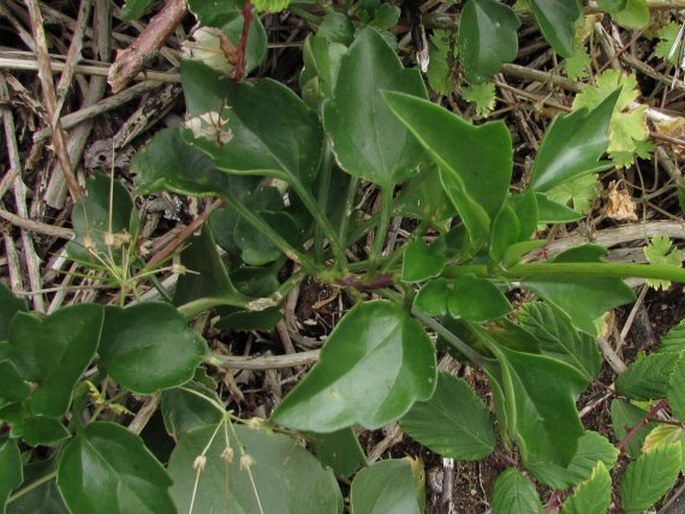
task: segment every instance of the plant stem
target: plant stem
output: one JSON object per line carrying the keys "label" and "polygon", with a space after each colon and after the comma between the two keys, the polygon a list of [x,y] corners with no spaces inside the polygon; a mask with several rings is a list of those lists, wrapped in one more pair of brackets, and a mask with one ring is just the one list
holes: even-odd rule
{"label": "plant stem", "polygon": [[18,499],[45,483],[55,478],[57,474],[57,470],[51,472],[36,480],[9,497],[6,504],[8,504]]}
{"label": "plant stem", "polygon": [[650,264],[627,264],[611,262],[591,262],[563,263],[550,262],[544,263],[518,264],[506,270],[492,270],[486,265],[459,265],[446,267],[443,276],[447,278],[456,278],[468,274],[473,274],[484,277],[502,277],[510,279],[519,279],[543,277],[549,276],[554,277],[570,276],[581,277],[614,278],[636,278],[665,280],[679,282],[685,282],[685,268]]}
{"label": "plant stem", "polygon": [[[356,177],[350,177],[346,194],[343,214],[339,228],[338,237],[344,246],[347,246],[348,242],[347,233],[354,206],[354,202],[357,190],[358,180]],[[344,272],[347,268],[347,263],[340,262],[339,265]]]}
{"label": "plant stem", "polygon": [[392,206],[393,192],[391,187],[381,188],[381,212],[376,229],[374,242],[371,254],[371,260],[375,269],[380,263],[383,248],[386,238],[392,210]]}
{"label": "plant stem", "polygon": [[656,416],[660,410],[665,408],[669,405],[666,400],[662,399],[651,407],[651,408],[635,426],[631,428],[617,446],[617,447],[623,454],[625,448],[641,429],[645,427],[648,423],[657,419]]}
{"label": "plant stem", "polygon": [[[319,208],[324,214],[326,213],[330,194],[330,189],[332,173],[332,153],[329,142],[325,141],[321,167],[320,168],[318,183],[317,199]],[[315,261],[319,263],[323,263],[323,234],[321,225],[317,223],[314,236],[314,243]]]}

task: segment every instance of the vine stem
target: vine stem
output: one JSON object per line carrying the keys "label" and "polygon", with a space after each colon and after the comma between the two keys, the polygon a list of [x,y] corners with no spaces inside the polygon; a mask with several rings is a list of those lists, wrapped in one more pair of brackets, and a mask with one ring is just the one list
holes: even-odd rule
{"label": "vine stem", "polygon": [[519,264],[505,270],[493,270],[486,265],[460,265],[446,267],[443,276],[447,278],[456,278],[468,274],[473,274],[483,277],[489,277],[498,276],[510,279],[518,279],[533,278],[549,276],[554,277],[569,276],[607,278],[636,278],[665,280],[685,283],[685,268],[650,264],[626,264],[611,262],[602,262],[596,263],[588,262],[566,263],[547,262],[541,263]]}
{"label": "vine stem", "polygon": [[625,452],[625,448],[638,432],[650,422],[656,419],[658,412],[662,409],[666,408],[668,404],[666,400],[662,399],[654,405],[651,408],[636,425],[631,428],[617,446],[621,453]]}
{"label": "vine stem", "polygon": [[6,504],[8,504],[20,498],[45,483],[55,478],[57,474],[57,470],[51,472],[36,480],[9,497]]}
{"label": "vine stem", "polygon": [[381,212],[376,229],[374,241],[371,256],[371,261],[375,267],[379,265],[382,252],[389,226],[392,209],[393,192],[392,188],[386,186],[381,189]]}

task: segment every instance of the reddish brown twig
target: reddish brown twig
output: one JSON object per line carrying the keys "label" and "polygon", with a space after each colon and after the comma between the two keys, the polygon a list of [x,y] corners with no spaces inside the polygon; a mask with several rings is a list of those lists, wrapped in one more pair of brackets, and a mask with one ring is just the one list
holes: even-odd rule
{"label": "reddish brown twig", "polygon": [[623,453],[625,448],[641,429],[645,427],[649,423],[657,419],[658,412],[668,406],[667,400],[662,399],[651,407],[651,408],[639,422],[627,432],[625,436],[616,447]]}
{"label": "reddish brown twig", "polygon": [[163,45],[167,39],[181,23],[186,13],[186,0],[167,0],[161,11],[151,19],[147,26],[128,48],[118,52],[114,63],[109,70],[108,81],[114,93],[121,92],[142,68],[145,64]]}
{"label": "reddish brown twig", "polygon": [[239,81],[244,77],[246,69],[246,50],[249,32],[250,27],[253,19],[252,5],[250,0],[246,0],[243,9],[242,7],[243,25],[242,32],[238,48],[238,60],[233,73],[233,79]]}

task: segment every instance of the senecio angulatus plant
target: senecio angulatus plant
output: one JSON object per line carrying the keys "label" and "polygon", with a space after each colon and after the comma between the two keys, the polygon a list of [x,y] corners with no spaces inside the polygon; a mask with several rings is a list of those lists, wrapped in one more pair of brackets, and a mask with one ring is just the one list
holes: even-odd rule
{"label": "senecio angulatus plant", "polygon": [[[348,501],[352,513],[423,512],[425,475],[419,459],[388,459],[369,465],[357,439],[357,428],[376,429],[395,422],[414,440],[446,459],[478,460],[500,451],[513,464],[496,481],[491,505],[494,513],[544,511],[532,480],[562,493],[564,512],[605,513],[613,503],[632,513],[647,509],[665,494],[681,472],[685,414],[685,324],[668,333],[657,351],[633,363],[616,381],[611,413],[617,443],[584,428],[574,402],[597,378],[603,361],[598,344],[598,321],[605,312],[635,299],[624,278],[685,282],[680,266],[607,262],[605,248],[587,243],[542,258],[545,240],[535,238],[539,227],[576,221],[581,215],[546,194],[554,188],[613,167],[602,159],[609,145],[608,129],[622,89],[610,90],[594,104],[557,117],[549,124],[523,189],[512,192],[512,140],[503,121],[474,125],[429,100],[420,70],[403,66],[385,29],[397,22],[398,8],[380,3],[355,27],[344,14],[332,11],[305,41],[299,95],[275,80],[243,78],[264,60],[266,33],[250,3],[190,1],[189,6],[200,22],[180,69],[188,116],[183,126],[161,130],[131,161],[141,193],[171,192],[219,200],[198,236],[191,238],[170,270],[180,274],[174,289],[168,292],[158,281],[159,266],[146,265],[138,244],[140,214],[124,185],[99,175],[89,180],[87,196],[74,207],[70,258],[101,274],[121,292],[119,305],[80,304],[40,317],[0,285],[0,418],[9,431],[0,442],[0,497],[10,513],[51,509],[76,513],[340,513]],[[307,278],[342,290],[353,303],[328,337],[314,366],[266,419],[242,420],[226,408],[206,367],[221,367],[222,359],[188,323],[211,310],[223,329],[270,330],[281,318],[283,300]],[[470,81],[490,76],[516,53],[518,18],[512,9],[494,0],[467,0],[459,27],[460,63]],[[560,55],[572,54],[572,25],[581,12],[577,2],[528,0],[546,39]],[[487,406],[464,379],[437,370],[438,351],[485,373],[492,394]],[[165,457],[141,431],[154,412],[176,445]],[[364,217],[355,211],[363,187],[377,187],[380,209]],[[386,244],[391,219],[407,219],[411,234],[397,244]],[[137,294],[142,280],[159,287],[163,301],[142,301]],[[533,300],[514,308],[506,294],[513,289],[527,290]],[[621,451],[631,458],[615,487],[613,469]],[[352,479],[345,501],[336,477]],[[49,458],[31,459],[31,448],[41,446]],[[624,1],[598,3],[619,13]],[[472,46],[491,37],[497,45]],[[283,9],[267,3],[260,10]]]}

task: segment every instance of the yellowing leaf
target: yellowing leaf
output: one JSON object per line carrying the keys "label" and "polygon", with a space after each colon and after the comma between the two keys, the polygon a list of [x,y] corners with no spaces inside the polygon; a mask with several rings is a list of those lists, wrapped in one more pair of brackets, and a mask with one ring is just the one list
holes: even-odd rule
{"label": "yellowing leaf", "polygon": [[685,435],[685,429],[677,425],[665,424],[662,423],[657,425],[647,436],[643,442],[642,451],[646,453],[651,451],[657,448],[669,445],[681,440]]}
{"label": "yellowing leaf", "polygon": [[[681,250],[673,247],[669,236],[657,235],[651,239],[649,244],[643,249],[645,256],[650,263],[655,265],[666,266],[681,267],[682,255]],[[670,281],[660,280],[647,280],[648,285],[656,289],[665,289],[670,287]]]}
{"label": "yellowing leaf", "polygon": [[573,80],[577,80],[588,76],[587,68],[592,63],[586,47],[583,43],[576,46],[574,54],[564,60],[564,72],[567,77]]}
{"label": "yellowing leaf", "polygon": [[573,210],[581,214],[585,214],[590,211],[595,200],[599,197],[600,191],[600,186],[596,174],[589,174],[580,176],[570,181],[564,183],[550,190],[546,194],[549,199],[560,204],[566,205],[570,202]]}
{"label": "yellowing leaf", "polygon": [[496,98],[495,95],[495,84],[492,82],[484,82],[480,83],[469,84],[461,89],[461,93],[463,97],[467,102],[476,104],[476,114],[479,116],[485,116],[492,112],[495,105]]}
{"label": "yellowing leaf", "polygon": [[[685,117],[676,117],[670,120],[661,122],[655,124],[656,131],[660,134],[674,138],[683,139],[685,138]],[[671,144],[670,146],[672,150],[680,155],[685,155],[685,146],[676,144]]]}

